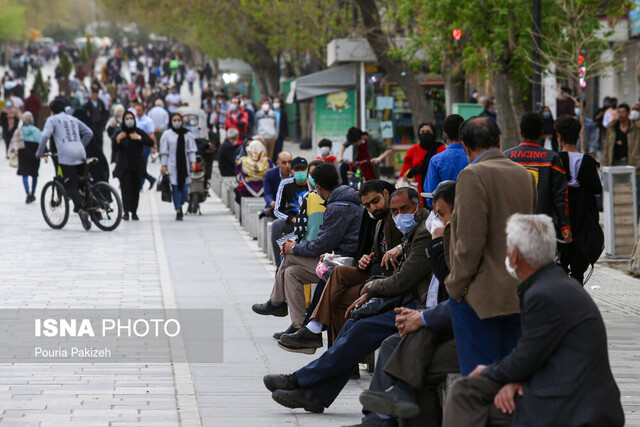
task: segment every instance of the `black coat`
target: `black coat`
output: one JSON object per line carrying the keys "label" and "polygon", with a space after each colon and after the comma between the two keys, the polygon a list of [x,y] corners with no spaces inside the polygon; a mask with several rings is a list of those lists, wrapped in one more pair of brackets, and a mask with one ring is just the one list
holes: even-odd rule
{"label": "black coat", "polygon": [[[113,171],[113,176],[121,180],[124,175],[125,171],[133,171],[137,172],[141,180],[146,174],[146,164],[143,153],[143,146],[154,146],[153,141],[147,133],[137,127],[129,131],[125,131],[128,135],[118,144],[116,138],[123,129],[120,127],[114,131],[112,138],[112,149],[115,154],[116,165]],[[134,140],[129,138],[129,134],[136,132],[141,136],[141,140]]]}
{"label": "black coat", "polygon": [[[604,237],[599,222],[599,212],[595,195],[602,194],[602,185],[598,174],[596,161],[590,155],[584,155],[577,176],[579,187],[567,186],[569,207],[569,216],[572,229],[572,234],[575,245],[585,258],[595,264],[603,249]],[[568,153],[562,151],[559,155],[564,165],[568,181],[571,181]]]}
{"label": "black coat", "polygon": [[613,378],[609,363],[605,325],[597,307],[591,298],[578,282],[571,278],[556,264],[548,264],[518,286],[518,294],[521,305],[521,337],[515,349],[503,359],[489,366],[483,371],[484,375],[500,383],[521,382],[525,385],[523,397],[517,397],[513,425],[550,426],[623,426],[624,416],[620,401],[620,392]]}
{"label": "black coat", "polygon": [[226,139],[221,145],[218,151],[218,163],[221,176],[226,177],[232,177],[236,175],[236,164],[234,158],[235,147],[231,141]]}

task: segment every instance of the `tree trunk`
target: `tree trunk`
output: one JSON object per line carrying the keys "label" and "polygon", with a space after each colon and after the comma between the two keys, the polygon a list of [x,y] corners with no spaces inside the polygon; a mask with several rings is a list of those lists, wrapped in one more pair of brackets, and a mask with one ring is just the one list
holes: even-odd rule
{"label": "tree trunk", "polygon": [[455,103],[465,103],[465,77],[460,62],[456,60],[454,54],[445,52],[443,63],[443,74],[445,77],[445,93],[446,113],[451,115],[454,102]]}
{"label": "tree trunk", "polygon": [[502,73],[494,71],[492,74],[493,76],[496,105],[497,122],[501,132],[501,149],[504,150],[514,147],[519,144],[520,139],[518,127],[515,118],[511,103],[511,97],[508,82],[508,77]]}
{"label": "tree trunk", "polygon": [[427,101],[424,91],[407,61],[392,58],[389,54],[391,45],[381,28],[380,16],[375,0],[354,0],[361,12],[364,25],[366,29],[366,38],[374,52],[379,63],[389,75],[400,87],[407,98],[413,119],[413,123],[414,133],[417,140],[418,128],[419,123],[428,120],[433,119],[433,113],[430,106]]}
{"label": "tree trunk", "polygon": [[[277,64],[267,47],[258,40],[254,39],[250,41],[249,49],[253,54],[248,61],[257,77],[260,97],[265,97],[271,95],[277,96],[279,89],[279,72]],[[262,84],[260,81],[262,78]]]}
{"label": "tree trunk", "polygon": [[526,111],[531,111],[530,105],[527,104],[524,98],[523,92],[518,86],[511,76],[506,76],[508,84],[510,95],[512,108],[514,117],[518,123]]}

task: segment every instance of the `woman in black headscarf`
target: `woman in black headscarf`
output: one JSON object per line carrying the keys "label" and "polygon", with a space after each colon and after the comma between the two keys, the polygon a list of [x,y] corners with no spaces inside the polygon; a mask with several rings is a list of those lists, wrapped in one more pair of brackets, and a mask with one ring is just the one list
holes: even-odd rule
{"label": "woman in black headscarf", "polygon": [[196,160],[197,146],[193,136],[183,125],[183,118],[178,112],[171,115],[169,127],[163,134],[160,140],[161,173],[164,174],[168,173],[170,177],[174,207],[176,211],[176,220],[182,221],[183,217],[182,206],[187,200],[189,192],[189,185],[191,181],[191,172],[196,168]]}
{"label": "woman in black headscarf", "polygon": [[137,211],[139,201],[140,183],[141,179],[146,176],[146,167],[143,154],[143,146],[153,146],[153,141],[148,134],[136,126],[135,116],[132,112],[128,111],[123,114],[123,120],[119,128],[114,131],[112,138],[112,149],[115,154],[116,164],[113,175],[118,178],[120,182],[124,213],[123,220],[129,220],[129,212],[132,220],[138,220]]}

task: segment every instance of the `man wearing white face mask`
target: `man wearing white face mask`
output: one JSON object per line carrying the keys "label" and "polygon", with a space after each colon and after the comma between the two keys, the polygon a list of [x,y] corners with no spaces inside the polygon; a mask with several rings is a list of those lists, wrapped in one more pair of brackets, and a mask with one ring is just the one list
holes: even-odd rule
{"label": "man wearing white face mask", "polygon": [[608,359],[606,329],[598,308],[589,295],[554,262],[556,249],[555,232],[551,218],[545,215],[529,215],[515,214],[509,218],[506,228],[507,239],[506,268],[511,276],[518,281],[517,292],[522,313],[521,338],[511,353],[488,366],[478,365],[468,377],[455,382],[447,395],[442,426],[513,425],[549,425],[576,426],[580,425],[619,426],[624,425],[624,416],[620,401],[620,393],[612,375]]}
{"label": "man wearing white face mask", "polygon": [[264,138],[267,151],[269,158],[273,157],[277,134],[277,118],[275,112],[272,110],[268,99],[264,99],[261,104],[261,109],[255,115],[255,123],[256,133]]}

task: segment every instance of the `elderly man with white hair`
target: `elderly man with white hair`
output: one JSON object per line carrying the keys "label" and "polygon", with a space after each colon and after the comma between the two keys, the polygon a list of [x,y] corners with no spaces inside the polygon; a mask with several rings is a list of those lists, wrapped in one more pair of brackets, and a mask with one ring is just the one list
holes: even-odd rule
{"label": "elderly man with white hair", "polygon": [[516,347],[508,356],[488,366],[478,365],[469,377],[456,381],[446,399],[443,426],[526,425],[565,426],[592,425],[623,426],[624,417],[620,401],[620,393],[610,370],[605,327],[598,309],[591,298],[577,281],[566,274],[562,268],[554,263],[556,246],[554,226],[551,218],[545,215],[530,215],[514,214],[509,219],[506,226],[507,239],[506,270],[521,282],[517,288],[521,309],[521,337]]}

